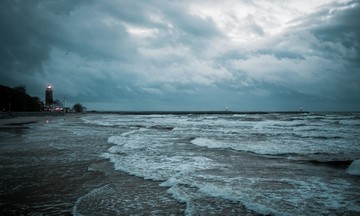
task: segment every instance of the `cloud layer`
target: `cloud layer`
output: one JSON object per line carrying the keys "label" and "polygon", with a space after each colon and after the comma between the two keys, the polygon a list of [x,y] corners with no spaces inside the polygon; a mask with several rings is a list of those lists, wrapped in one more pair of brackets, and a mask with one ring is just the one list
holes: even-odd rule
{"label": "cloud layer", "polygon": [[28,92],[41,98],[47,83],[53,84],[55,97],[67,97],[72,102],[81,102],[91,109],[116,110],[222,110],[226,107],[232,110],[298,110],[301,105],[308,110],[360,110],[360,60],[359,56],[360,26],[360,3],[356,1],[304,1],[300,4],[296,1],[194,1],[111,1],[17,1],[5,0],[0,10],[1,45],[0,58],[1,63],[0,84],[12,86],[26,85]]}

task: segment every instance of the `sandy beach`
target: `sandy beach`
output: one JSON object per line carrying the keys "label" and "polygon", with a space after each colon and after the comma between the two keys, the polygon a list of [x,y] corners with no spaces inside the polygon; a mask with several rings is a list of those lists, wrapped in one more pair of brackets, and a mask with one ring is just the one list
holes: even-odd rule
{"label": "sandy beach", "polygon": [[[106,206],[96,206],[96,213],[92,210],[95,206],[87,206],[83,200],[92,200],[91,191],[95,191],[99,188],[110,189],[120,196],[126,195],[129,201],[135,200],[140,195],[149,199],[159,196],[158,190],[167,199],[160,199],[160,206],[155,208],[148,205],[149,212],[155,210],[160,214],[167,214],[182,215],[184,206],[172,199],[166,192],[166,188],[161,187],[155,182],[149,181],[114,170],[112,164],[106,159],[99,157],[98,151],[109,147],[106,140],[99,140],[98,149],[89,148],[86,152],[82,147],[82,141],[73,135],[58,129],[55,126],[66,121],[66,123],[79,121],[79,115],[68,115],[64,116],[34,116],[0,119],[0,170],[1,174],[0,181],[0,215],[68,215],[72,214],[93,215],[111,215],[118,214]],[[136,205],[146,208],[147,204],[138,201],[133,208],[129,208],[125,203],[117,203],[119,209],[123,209],[122,214],[137,213]],[[108,204],[113,205],[111,198]],[[66,136],[67,142],[62,143]],[[162,200],[166,200],[165,205]]]}
{"label": "sandy beach", "polygon": [[63,113],[55,112],[14,112],[12,113],[0,113],[0,128],[4,129],[5,128],[15,128],[24,127],[24,125],[26,125],[39,122],[39,123],[49,121],[58,118],[68,118],[72,116],[74,116],[74,114],[70,114],[64,115]]}
{"label": "sandy beach", "polygon": [[22,128],[28,127],[25,125],[27,125],[40,122],[44,122],[49,121],[57,117],[49,116],[29,116],[27,117],[20,117],[8,118],[0,119],[0,129]]}

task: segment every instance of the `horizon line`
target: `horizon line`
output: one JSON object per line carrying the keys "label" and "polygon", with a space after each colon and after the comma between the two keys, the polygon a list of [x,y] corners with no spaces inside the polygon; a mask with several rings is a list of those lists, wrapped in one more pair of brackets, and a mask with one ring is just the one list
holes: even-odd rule
{"label": "horizon line", "polygon": [[87,113],[119,114],[130,115],[138,115],[159,114],[177,114],[181,115],[190,114],[269,114],[273,113],[282,114],[299,114],[320,113],[359,113],[360,111],[217,111],[213,110],[203,111],[200,110],[196,111],[153,111],[148,110],[148,111],[144,110],[140,111],[127,111],[129,110],[124,111],[118,110],[119,111],[113,110],[107,110],[109,111],[103,110],[88,110]]}

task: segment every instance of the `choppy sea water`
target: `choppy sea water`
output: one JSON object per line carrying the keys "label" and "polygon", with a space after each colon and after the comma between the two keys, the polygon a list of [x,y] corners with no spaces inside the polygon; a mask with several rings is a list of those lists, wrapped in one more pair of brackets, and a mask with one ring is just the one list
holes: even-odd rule
{"label": "choppy sea water", "polygon": [[54,120],[49,122],[36,124],[20,132],[0,131],[0,167],[2,174],[0,178],[0,212],[17,214],[51,214],[96,215],[360,215],[360,113],[292,113],[234,114],[230,114],[146,115],[93,114]]}
{"label": "choppy sea water", "polygon": [[[107,140],[109,147],[105,152],[98,152],[100,156],[110,160],[113,164],[115,169],[148,180],[157,182],[177,201],[185,204],[185,214],[190,215],[215,214],[235,214],[238,207],[243,205],[249,214],[296,215],[360,215],[360,113],[316,113],[292,114],[270,113],[271,114],[185,115],[118,115],[114,114],[88,115],[82,117],[82,126],[72,131],[90,136],[108,136]],[[106,187],[97,189],[86,195],[97,199],[80,198],[77,203],[84,206],[83,202],[102,202],[107,203],[112,189]],[[111,202],[137,202],[120,196]],[[88,203],[87,206],[94,206],[94,203]],[[76,206],[73,213],[77,213]]]}

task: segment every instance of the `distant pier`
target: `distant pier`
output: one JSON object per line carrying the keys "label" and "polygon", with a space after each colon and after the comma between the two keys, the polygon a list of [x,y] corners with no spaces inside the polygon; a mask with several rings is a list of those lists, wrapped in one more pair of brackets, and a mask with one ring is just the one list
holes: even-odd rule
{"label": "distant pier", "polygon": [[238,114],[240,115],[245,114],[300,114],[309,113],[311,112],[303,111],[88,111],[88,113],[110,114],[129,115],[192,115],[190,114],[197,115],[231,115]]}

